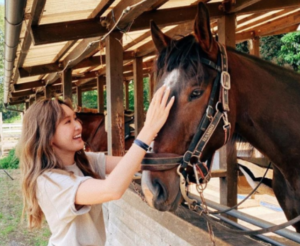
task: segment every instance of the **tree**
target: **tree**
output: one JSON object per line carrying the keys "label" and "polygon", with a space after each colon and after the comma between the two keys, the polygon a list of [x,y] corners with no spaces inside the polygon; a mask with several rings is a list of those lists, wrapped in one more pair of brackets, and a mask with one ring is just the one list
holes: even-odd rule
{"label": "tree", "polygon": [[279,56],[282,61],[287,63],[291,65],[295,71],[300,72],[300,31],[297,32],[289,33],[283,36],[281,39],[282,44],[279,52]]}

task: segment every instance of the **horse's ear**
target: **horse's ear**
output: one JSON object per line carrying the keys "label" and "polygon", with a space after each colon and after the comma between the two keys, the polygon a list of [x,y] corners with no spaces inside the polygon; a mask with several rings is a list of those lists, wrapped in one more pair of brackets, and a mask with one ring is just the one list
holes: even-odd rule
{"label": "horse's ear", "polygon": [[216,42],[212,36],[212,34],[210,28],[210,22],[209,13],[207,8],[204,3],[200,2],[197,9],[197,14],[195,18],[194,28],[195,36],[204,52],[209,53],[211,53],[213,48],[214,48]]}
{"label": "horse's ear", "polygon": [[164,34],[152,20],[151,22],[151,31],[152,39],[156,48],[157,49],[159,53],[166,47],[170,44],[171,40],[171,38]]}

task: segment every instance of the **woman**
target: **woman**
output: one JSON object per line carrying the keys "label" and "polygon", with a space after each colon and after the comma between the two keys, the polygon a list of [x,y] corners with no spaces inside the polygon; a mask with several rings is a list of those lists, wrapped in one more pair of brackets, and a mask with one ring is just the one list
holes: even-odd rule
{"label": "woman", "polygon": [[30,107],[24,116],[22,134],[18,149],[22,176],[22,186],[24,207],[23,214],[27,214],[29,228],[40,227],[44,215],[48,223],[52,234],[47,245],[105,245],[105,231],[101,204],[110,201],[121,198],[131,181],[133,176],[140,168],[140,164],[146,152],[148,146],[164,124],[168,116],[170,109],[174,102],[174,96],[168,101],[170,90],[162,86],[155,94],[148,110],[145,123],[133,145],[123,157],[106,156],[101,153],[87,153],[83,152],[84,143],[81,138],[82,128],[74,112],[67,103],[57,100],[45,100],[39,101]]}

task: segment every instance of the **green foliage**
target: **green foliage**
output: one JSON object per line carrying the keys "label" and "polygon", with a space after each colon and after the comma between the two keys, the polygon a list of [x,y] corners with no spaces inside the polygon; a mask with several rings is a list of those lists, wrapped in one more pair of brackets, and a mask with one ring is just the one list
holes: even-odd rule
{"label": "green foliage", "polygon": [[297,32],[289,33],[283,36],[281,39],[282,44],[279,53],[279,57],[285,62],[291,65],[295,71],[296,71],[300,72],[300,31]]}
{"label": "green foliage", "polygon": [[249,43],[248,41],[243,41],[245,42],[238,43],[236,46],[236,50],[237,50],[243,53],[249,54],[249,46],[248,42]]}
{"label": "green foliage", "polygon": [[283,59],[279,57],[279,53],[281,49],[282,43],[281,39],[283,35],[274,35],[276,36],[272,36],[262,37],[260,40],[260,52],[261,58],[267,61],[269,61],[279,65],[284,65]]}
{"label": "green foliage", "polygon": [[8,154],[8,156],[3,158],[4,159],[0,159],[0,169],[18,169],[19,167],[19,160],[15,155],[15,149],[12,149]]}
{"label": "green foliage", "polygon": [[[144,78],[143,81],[143,89],[144,107],[144,111],[146,111],[148,109],[149,105],[149,78]],[[132,80],[129,84],[129,109],[134,111],[134,84]]]}
{"label": "green foliage", "polygon": [[[89,91],[82,93],[82,103],[83,107],[90,108],[97,108],[97,91],[95,90],[91,90],[93,91]],[[149,79],[144,77],[143,82],[143,88],[144,104],[144,108],[145,112],[148,109],[149,105]],[[129,109],[133,111],[134,111],[134,84],[132,80],[129,84]],[[104,107],[106,110],[106,91],[104,91]],[[73,101],[77,103],[75,97],[74,95],[73,100]],[[125,98],[124,100],[124,106],[125,104]]]}

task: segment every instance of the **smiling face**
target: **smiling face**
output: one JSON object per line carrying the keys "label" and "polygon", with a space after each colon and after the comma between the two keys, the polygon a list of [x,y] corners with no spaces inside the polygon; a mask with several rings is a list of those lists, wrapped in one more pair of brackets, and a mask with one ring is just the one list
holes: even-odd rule
{"label": "smiling face", "polygon": [[54,149],[54,152],[59,156],[69,154],[75,154],[75,152],[80,150],[84,148],[84,143],[81,137],[82,127],[76,116],[75,112],[70,108],[63,104],[61,106],[64,112],[64,116],[57,126],[55,133],[51,142]]}

